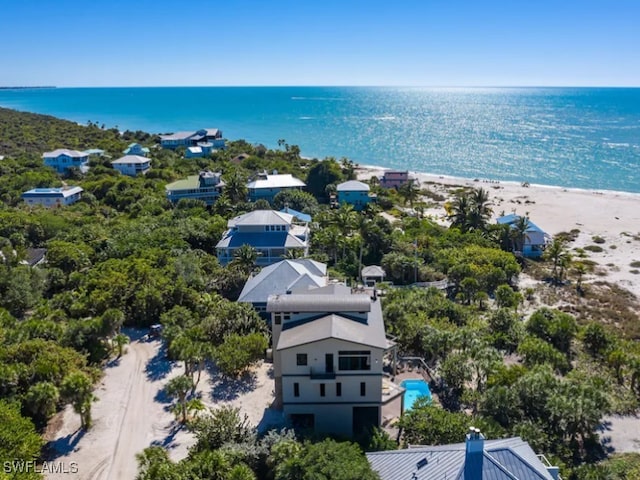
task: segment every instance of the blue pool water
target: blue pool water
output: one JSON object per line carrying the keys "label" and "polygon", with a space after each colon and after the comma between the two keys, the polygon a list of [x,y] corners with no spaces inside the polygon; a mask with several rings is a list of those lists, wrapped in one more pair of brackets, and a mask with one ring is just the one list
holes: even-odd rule
{"label": "blue pool water", "polygon": [[406,389],[403,399],[404,401],[404,411],[410,411],[418,398],[425,397],[431,399],[431,394],[428,383],[423,380],[404,380],[401,384],[402,387]]}

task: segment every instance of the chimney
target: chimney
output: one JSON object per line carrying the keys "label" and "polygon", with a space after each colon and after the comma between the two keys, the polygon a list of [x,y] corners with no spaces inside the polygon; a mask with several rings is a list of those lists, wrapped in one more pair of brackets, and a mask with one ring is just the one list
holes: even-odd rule
{"label": "chimney", "polygon": [[482,474],[484,451],[484,437],[480,432],[480,430],[474,427],[470,427],[466,439],[465,463],[464,472],[464,480],[482,480]]}

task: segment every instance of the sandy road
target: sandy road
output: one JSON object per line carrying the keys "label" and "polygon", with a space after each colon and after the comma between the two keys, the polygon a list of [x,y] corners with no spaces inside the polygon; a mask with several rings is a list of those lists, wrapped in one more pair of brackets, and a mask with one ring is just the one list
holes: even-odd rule
{"label": "sandy road", "polygon": [[[167,380],[179,372],[179,368],[171,368],[170,364],[161,357],[159,341],[148,342],[142,339],[132,340],[127,352],[116,365],[106,368],[103,380],[94,393],[99,398],[93,405],[94,426],[84,434],[79,430],[79,419],[69,406],[64,412],[62,426],[53,440],[52,447],[61,455],[54,460],[69,465],[73,462],[77,465],[77,473],[53,473],[48,475],[47,479],[110,480],[134,480],[137,470],[135,455],[155,442],[174,450],[171,455],[178,458],[186,455],[187,444],[192,442],[190,434],[181,431],[174,437],[170,436],[174,416],[167,411],[162,392]],[[136,339],[135,332],[129,332]]]}

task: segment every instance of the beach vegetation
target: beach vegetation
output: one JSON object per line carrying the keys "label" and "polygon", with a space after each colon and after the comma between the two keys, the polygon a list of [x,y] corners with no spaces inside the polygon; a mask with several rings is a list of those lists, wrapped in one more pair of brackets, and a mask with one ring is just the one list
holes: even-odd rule
{"label": "beach vegetation", "polygon": [[604,250],[601,246],[597,245],[588,245],[582,248],[585,250],[594,253],[599,253],[604,251]]}

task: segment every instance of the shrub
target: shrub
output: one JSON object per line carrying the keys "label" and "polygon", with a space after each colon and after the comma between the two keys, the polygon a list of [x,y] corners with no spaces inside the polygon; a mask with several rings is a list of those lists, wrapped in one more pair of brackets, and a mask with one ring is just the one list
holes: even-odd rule
{"label": "shrub", "polygon": [[254,333],[244,336],[233,334],[228,336],[221,345],[214,350],[214,357],[217,365],[223,375],[231,377],[236,377],[262,358],[268,345],[266,337],[260,333]]}
{"label": "shrub", "polygon": [[597,245],[588,245],[584,247],[584,250],[590,251],[591,252],[598,253],[603,251],[603,248]]}
{"label": "shrub", "polygon": [[592,237],[593,242],[597,244],[603,244],[605,243],[605,239],[602,237],[597,235]]}

